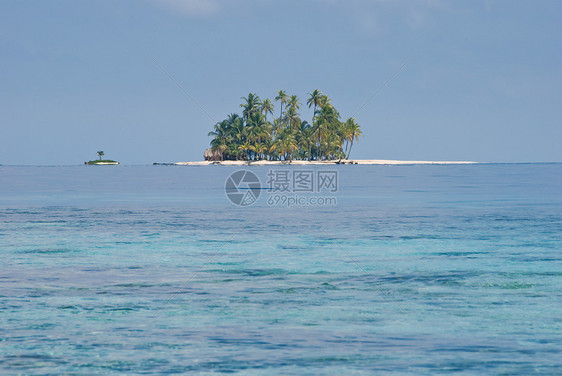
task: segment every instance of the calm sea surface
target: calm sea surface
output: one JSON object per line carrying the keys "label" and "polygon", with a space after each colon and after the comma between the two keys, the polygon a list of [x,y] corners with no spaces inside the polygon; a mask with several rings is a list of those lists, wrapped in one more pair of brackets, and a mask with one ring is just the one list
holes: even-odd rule
{"label": "calm sea surface", "polygon": [[270,168],[292,175],[297,172],[337,171],[338,192],[298,193],[300,198],[330,198],[330,205],[272,205],[273,192],[263,189],[257,202],[244,208],[231,203],[223,191],[227,177],[239,167],[122,166],[0,167],[0,374],[202,374],[235,373],[246,375],[338,375],[531,374],[562,375],[562,164],[486,164],[461,166],[335,166],[331,168],[281,167],[249,167],[266,187]]}

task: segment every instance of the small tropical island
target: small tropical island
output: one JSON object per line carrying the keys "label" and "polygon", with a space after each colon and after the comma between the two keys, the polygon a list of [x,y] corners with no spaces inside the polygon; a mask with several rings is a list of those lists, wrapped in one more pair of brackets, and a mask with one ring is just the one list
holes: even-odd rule
{"label": "small tropical island", "polygon": [[279,90],[274,100],[280,104],[279,117],[268,119],[268,114],[273,117],[275,110],[273,102],[269,99],[261,100],[255,93],[249,93],[247,97],[242,97],[244,103],[241,104],[242,114],[232,113],[224,120],[215,124],[214,129],[208,135],[212,137],[210,148],[205,150],[204,157],[206,161],[284,161],[289,163],[293,161],[328,161],[349,159],[353,144],[362,134],[360,127],[352,116],[342,122],[340,114],[332,104],[330,98],[319,90],[315,90],[308,94],[306,105],[313,108],[313,116],[310,122],[302,119],[299,111],[301,104],[297,95],[288,95],[284,90]]}
{"label": "small tropical island", "polygon": [[[297,95],[289,95],[283,90],[279,90],[274,100],[262,99],[254,93],[249,93],[247,97],[242,97],[241,114],[233,113],[223,120],[215,124],[213,130],[207,134],[212,138],[209,148],[204,151],[204,161],[165,163],[156,162],[152,165],[204,166],[211,165],[276,165],[281,164],[304,165],[342,164],[395,165],[432,164],[471,164],[477,162],[461,161],[424,161],[375,159],[351,160],[350,156],[353,146],[363,134],[355,118],[351,117],[344,120],[327,95],[318,90],[309,93],[305,104],[314,111],[310,122],[302,119],[299,111],[302,105]],[[275,110],[274,102],[279,103],[279,112]]]}
{"label": "small tropical island", "polygon": [[97,154],[99,158],[98,160],[93,160],[85,162],[83,163],[86,165],[119,165],[119,162],[112,160],[106,159],[102,159],[102,158],[105,154],[104,155],[104,151],[97,151]]}

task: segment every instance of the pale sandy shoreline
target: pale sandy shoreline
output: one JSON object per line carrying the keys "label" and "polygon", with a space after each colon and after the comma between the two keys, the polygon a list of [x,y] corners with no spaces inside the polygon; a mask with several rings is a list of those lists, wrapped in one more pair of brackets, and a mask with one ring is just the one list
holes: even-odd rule
{"label": "pale sandy shoreline", "polygon": [[156,165],[168,165],[191,166],[206,166],[211,165],[234,166],[251,166],[280,165],[326,165],[345,164],[368,165],[447,165],[470,164],[475,164],[479,162],[467,161],[418,161],[392,160],[375,159],[371,160],[341,160],[319,161],[309,161],[295,160],[290,162],[286,161],[268,161],[264,160],[258,161],[203,161],[187,162],[165,163],[153,163]]}

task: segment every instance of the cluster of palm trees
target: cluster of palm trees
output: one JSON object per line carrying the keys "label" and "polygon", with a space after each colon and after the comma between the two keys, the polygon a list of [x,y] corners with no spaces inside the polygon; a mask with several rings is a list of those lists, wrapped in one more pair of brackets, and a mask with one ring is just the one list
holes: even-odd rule
{"label": "cluster of palm trees", "polygon": [[234,113],[214,126],[214,130],[207,135],[213,137],[210,150],[222,160],[284,160],[289,161],[294,159],[307,160],[328,160],[348,158],[354,142],[363,134],[353,117],[341,122],[339,113],[330,102],[329,97],[318,90],[311,92],[307,101],[308,108],[313,107],[312,123],[302,120],[298,111],[302,105],[296,95],[287,95],[285,91],[279,90],[274,100],[280,104],[279,117],[269,120],[268,115],[274,116],[274,103],[268,99],[261,100],[256,94],[251,93],[246,97],[242,97],[242,116]]}

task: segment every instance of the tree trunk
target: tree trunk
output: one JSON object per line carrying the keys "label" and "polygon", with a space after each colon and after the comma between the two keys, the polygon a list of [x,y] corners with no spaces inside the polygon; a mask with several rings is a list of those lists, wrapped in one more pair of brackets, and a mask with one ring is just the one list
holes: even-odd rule
{"label": "tree trunk", "polygon": [[352,146],[353,146],[353,138],[352,138],[348,153],[347,157],[345,158],[348,159],[349,159],[350,154]]}

